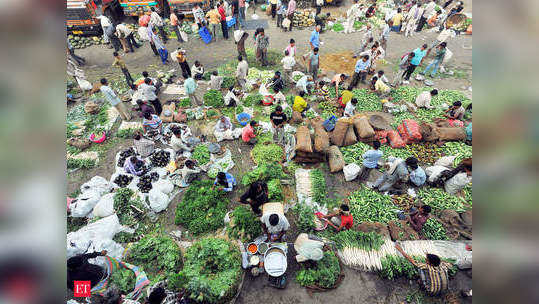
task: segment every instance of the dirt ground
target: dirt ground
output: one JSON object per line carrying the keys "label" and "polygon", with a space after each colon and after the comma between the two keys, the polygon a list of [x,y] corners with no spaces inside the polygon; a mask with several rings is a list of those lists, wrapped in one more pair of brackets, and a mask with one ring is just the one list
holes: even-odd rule
{"label": "dirt ground", "polygon": [[[236,303],[403,303],[407,295],[415,292],[418,288],[417,283],[402,279],[397,281],[382,280],[376,274],[361,272],[345,267],[345,278],[339,288],[327,292],[310,294],[294,280],[298,265],[293,261],[294,253],[293,246],[289,245],[288,286],[283,290],[278,290],[268,286],[266,274],[255,278],[248,273]],[[448,47],[455,54],[447,68],[465,71],[468,77],[434,79],[435,87],[445,89],[465,90],[471,99],[471,93],[467,88],[472,86],[472,36],[458,36],[449,41]],[[188,61],[191,66],[198,59],[209,72],[225,62],[238,56],[232,36],[225,42],[220,35],[217,42],[206,45],[199,39],[193,39],[181,45],[187,52]],[[88,64],[84,70],[92,83],[102,77],[114,78],[123,80],[119,71],[111,66],[113,50],[105,46],[92,46],[75,52],[86,59]],[[96,168],[76,171],[68,174],[67,194],[77,191],[80,185],[96,175],[109,178],[114,170],[115,155],[120,150],[129,147],[133,141],[129,139],[117,139],[115,147],[105,152]],[[389,40],[385,59],[392,64],[382,67],[389,79],[393,79],[395,72],[395,63],[404,53],[434,40],[437,34],[424,31],[410,38],[392,33]],[[298,55],[307,52],[309,38],[312,28],[302,29],[295,29],[291,32],[285,32],[275,27],[275,21],[270,20],[266,34],[270,39],[270,49],[281,51],[287,46],[289,39],[294,38],[298,47]],[[321,34],[321,39],[324,43],[320,52],[322,60],[332,54],[347,54],[358,47],[363,33],[342,34],[329,31]],[[164,67],[153,53],[147,43],[133,53],[125,55],[124,60],[133,75],[147,69],[151,73],[158,70],[165,71],[179,68],[177,64],[172,62]],[[235,166],[231,172],[235,176],[240,177],[255,165],[247,154],[250,148],[239,140],[223,143],[232,153]],[[336,174],[325,173],[331,199],[343,198],[358,187],[358,182],[344,182],[343,172]],[[181,200],[182,192],[171,203],[164,213],[166,232],[182,228],[174,225],[174,211]],[[451,282],[452,290],[468,289],[472,287],[472,280],[463,272],[459,272]],[[241,187],[230,195],[229,209],[236,205],[244,187]],[[344,6],[337,8],[323,8],[333,15],[342,14],[350,5],[349,1],[345,0]],[[289,216],[292,227],[289,237],[292,241],[297,235],[293,217]],[[171,52],[180,45],[176,40],[169,40],[166,47]],[[335,72],[353,73],[349,71],[325,69],[324,73],[331,77]],[[248,31],[251,37],[247,40],[246,47],[253,47],[252,31]],[[206,133],[192,125],[195,135]],[[426,302],[438,303],[436,299],[427,298]],[[247,19],[251,18],[252,11],[249,10]],[[323,61],[321,66],[331,66]],[[410,85],[419,85],[414,80]],[[463,302],[471,304],[471,299]],[[205,91],[205,86],[201,86],[201,90]],[[372,176],[368,179],[372,180],[377,176]],[[260,18],[268,18],[265,14]],[[327,165],[320,164],[313,167]],[[113,131],[117,129],[118,123]]]}

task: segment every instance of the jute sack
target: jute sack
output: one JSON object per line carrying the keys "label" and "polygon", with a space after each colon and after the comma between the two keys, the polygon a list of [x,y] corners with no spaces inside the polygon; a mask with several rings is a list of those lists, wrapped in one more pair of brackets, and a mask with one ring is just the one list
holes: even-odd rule
{"label": "jute sack", "polygon": [[338,147],[334,145],[329,147],[328,154],[328,160],[331,174],[342,170],[344,166],[344,161],[343,156]]}
{"label": "jute sack", "polygon": [[349,125],[344,141],[343,146],[347,146],[355,144],[358,141],[354,130],[354,126],[353,125]]}
{"label": "jute sack", "polygon": [[464,141],[466,138],[466,133],[464,129],[460,128],[437,128],[438,139],[442,141]]}
{"label": "jute sack", "polygon": [[314,124],[315,137],[314,138],[314,150],[318,152],[326,152],[329,147],[329,136],[322,124],[322,121],[315,121]]}
{"label": "jute sack", "polygon": [[293,110],[291,123],[294,124],[298,124],[304,121],[303,120],[303,119],[300,112],[294,111]]}
{"label": "jute sack", "polygon": [[427,142],[430,142],[438,140],[438,132],[436,131],[437,127],[434,124],[430,123],[421,123],[420,128],[420,132],[423,140]]}
{"label": "jute sack", "polygon": [[97,104],[92,101],[87,101],[84,106],[84,109],[86,113],[91,114],[96,114],[98,113],[100,109],[98,104]]}
{"label": "jute sack", "polygon": [[346,119],[339,119],[337,122],[335,127],[331,135],[331,143],[337,146],[342,146],[348,129],[349,123],[350,122]]}
{"label": "jute sack", "polygon": [[368,118],[364,116],[360,116],[362,117],[356,117],[354,120],[354,125],[359,136],[361,139],[373,137],[375,134],[374,130],[368,121]]}
{"label": "jute sack", "polygon": [[296,135],[296,150],[304,152],[311,153],[313,152],[311,138],[310,136],[310,132],[307,126],[301,126],[297,128]]}

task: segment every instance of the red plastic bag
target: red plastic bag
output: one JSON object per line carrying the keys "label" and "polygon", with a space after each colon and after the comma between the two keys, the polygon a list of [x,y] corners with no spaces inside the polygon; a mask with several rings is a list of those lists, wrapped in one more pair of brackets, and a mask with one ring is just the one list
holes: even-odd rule
{"label": "red plastic bag", "polygon": [[421,132],[420,131],[420,127],[417,121],[407,119],[402,122],[397,128],[399,133],[404,140],[405,137],[407,143],[416,141],[420,141],[422,138]]}
{"label": "red plastic bag", "polygon": [[375,139],[379,141],[382,144],[388,143],[387,142],[388,131],[384,130],[378,130],[376,131],[375,132]]}
{"label": "red plastic bag", "polygon": [[262,101],[262,104],[266,106],[268,106],[273,105],[274,99],[275,98],[271,95],[266,95]]}
{"label": "red plastic bag", "polygon": [[139,26],[146,27],[148,26],[150,20],[150,16],[148,15],[143,15],[139,17],[139,22],[138,20]]}
{"label": "red plastic bag", "polygon": [[392,148],[403,148],[406,144],[401,137],[397,131],[393,130],[392,130],[388,132],[388,139],[390,144]]}

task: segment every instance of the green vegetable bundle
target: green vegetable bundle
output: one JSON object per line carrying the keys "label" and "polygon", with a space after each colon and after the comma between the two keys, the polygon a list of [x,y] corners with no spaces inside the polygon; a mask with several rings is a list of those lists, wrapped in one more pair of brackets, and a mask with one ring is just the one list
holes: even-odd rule
{"label": "green vegetable bundle", "polygon": [[185,98],[183,99],[178,103],[177,104],[178,107],[183,108],[187,108],[191,106],[191,102],[189,98]]}
{"label": "green vegetable bundle", "polygon": [[312,188],[311,187],[312,193],[312,197],[314,201],[322,205],[326,204],[328,194],[327,191],[325,178],[323,172],[319,169],[314,169],[310,171],[310,176]]}
{"label": "green vegetable bundle", "polygon": [[139,129],[128,129],[118,130],[116,136],[122,138],[128,139],[132,139],[134,135],[138,132],[141,132],[141,134],[143,130],[141,128]]}
{"label": "green vegetable bundle", "polygon": [[375,94],[366,89],[357,89],[352,91],[353,95],[358,101],[356,106],[356,110],[360,112],[367,111],[382,111],[382,104],[380,101],[379,97]]}
{"label": "green vegetable bundle", "polygon": [[464,212],[466,209],[464,203],[465,203],[465,199],[455,196],[449,194],[442,189],[438,188],[420,188],[418,192],[418,198],[425,204],[430,205],[435,212],[440,212],[444,210],[449,209],[454,210],[458,212]]}
{"label": "green vegetable bundle", "polygon": [[267,144],[261,141],[252,149],[251,153],[256,164],[273,163],[282,161],[284,157],[284,152],[282,147],[276,144]]}
{"label": "green vegetable bundle", "polygon": [[183,198],[177,207],[175,217],[175,224],[180,224],[186,227],[191,234],[196,235],[208,232],[214,231],[223,226],[223,219],[226,213],[226,209],[228,202],[224,194],[216,188],[212,189],[213,182],[209,180],[194,181],[187,189]]}
{"label": "green vegetable bundle", "polygon": [[296,274],[296,281],[303,286],[316,286],[324,288],[332,288],[336,283],[340,275],[341,269],[338,259],[334,253],[330,251],[326,251],[323,258],[319,261],[302,263],[300,265],[301,269]]}
{"label": "green vegetable bundle", "polygon": [[208,145],[204,144],[201,144],[196,146],[192,153],[192,158],[197,161],[199,165],[206,165],[210,160],[210,152],[208,148]]}
{"label": "green vegetable bundle", "polygon": [[297,215],[296,224],[300,232],[308,233],[315,229],[315,224],[314,222],[315,218],[314,209],[302,202],[298,202],[293,208],[293,210]]}
{"label": "green vegetable bundle", "polygon": [[403,257],[391,255],[387,255],[381,259],[382,270],[379,273],[381,277],[392,280],[401,277],[405,277],[409,279],[413,279],[419,277],[418,269],[411,263]]}
{"label": "green vegetable bundle", "polygon": [[332,28],[332,30],[336,32],[340,32],[344,30],[344,26],[343,25],[339,23],[335,23]]}
{"label": "green vegetable bundle", "polygon": [[397,220],[396,213],[396,207],[393,205],[391,197],[380,193],[366,187],[362,187],[349,196],[351,211],[355,221],[358,222],[377,222],[386,223],[393,220]]}
{"label": "green vegetable bundle", "polygon": [[235,239],[239,239],[243,242],[247,242],[257,237],[262,234],[262,230],[260,220],[254,214],[249,207],[243,206],[237,206],[231,213],[231,220],[228,231],[229,236]]}
{"label": "green vegetable bundle", "polygon": [[324,100],[325,101],[321,101],[318,105],[318,108],[321,112],[321,117],[325,120],[332,116],[332,115],[336,115],[337,111],[337,107],[334,103],[330,101]]}
{"label": "green vegetable bundle", "polygon": [[122,225],[129,226],[135,225],[138,222],[137,217],[138,215],[131,206],[133,205],[140,210],[144,210],[144,206],[138,197],[134,198],[133,197],[134,192],[130,189],[126,188],[119,188],[115,193],[113,198],[114,202],[114,208],[115,212],[118,216],[119,220]]}
{"label": "green vegetable bundle", "polygon": [[359,142],[353,145],[342,147],[340,147],[340,150],[343,155],[344,160],[346,164],[349,164],[353,163],[357,164],[361,166],[363,162],[363,160],[362,155],[367,151],[373,148],[365,143]]}
{"label": "green vegetable bundle", "polygon": [[425,237],[430,240],[446,240],[450,239],[447,236],[446,231],[443,225],[437,220],[433,218],[429,218],[423,226],[422,228],[422,232]]}
{"label": "green vegetable bundle", "polygon": [[282,193],[282,189],[280,179],[272,179],[267,183],[268,187],[268,197],[270,201],[282,201],[283,197]]}
{"label": "green vegetable bundle", "polygon": [[362,249],[366,251],[370,251],[379,250],[384,243],[381,235],[375,232],[369,232],[367,233],[359,231],[349,230],[345,230],[339,232],[331,237],[331,240],[335,242],[337,246],[337,248],[342,249],[347,247],[354,248],[358,248]]}
{"label": "green vegetable bundle", "polygon": [[116,286],[122,294],[127,294],[134,290],[135,284],[135,276],[134,272],[129,269],[124,268],[120,268],[113,271],[110,277],[109,284]]}
{"label": "green vegetable bundle", "polygon": [[465,144],[467,143],[459,142],[446,142],[441,148],[442,153],[446,155],[447,156],[454,155],[452,156],[457,156],[454,161],[454,166],[456,166],[465,158],[473,157],[472,156],[472,146]]}
{"label": "green vegetable bundle", "polygon": [[204,103],[204,105],[214,107],[223,107],[224,105],[224,99],[220,91],[214,90],[209,90],[209,91],[205,93],[203,97]]}
{"label": "green vegetable bundle", "polygon": [[252,107],[252,106],[260,104],[264,97],[264,96],[258,93],[254,94],[250,94],[243,99],[243,105],[247,107]]}
{"label": "green vegetable bundle", "polygon": [[67,168],[70,169],[74,169],[78,168],[83,169],[88,169],[92,168],[96,166],[96,161],[93,159],[77,159],[67,158]]}
{"label": "green vegetable bundle", "polygon": [[182,266],[182,256],[180,248],[173,239],[164,236],[148,235],[130,247],[126,260],[128,263],[139,266],[142,266],[149,279],[153,282],[167,278],[177,272]]}
{"label": "green vegetable bundle", "polygon": [[234,77],[226,76],[225,76],[221,85],[221,88],[225,88],[227,89],[232,86],[234,86],[234,85],[236,81]]}
{"label": "green vegetable bundle", "polygon": [[250,171],[242,177],[242,185],[246,186],[258,180],[263,181],[268,181],[272,179],[278,179],[283,178],[286,176],[284,173],[281,165],[276,163],[263,163],[256,168]]}
{"label": "green vegetable bundle", "polygon": [[179,273],[177,283],[178,287],[185,288],[190,298],[200,303],[225,303],[234,296],[237,290],[242,271],[241,266],[241,258],[239,249],[233,244],[223,239],[217,238],[205,238],[196,242],[187,249],[185,256],[185,264],[183,270]]}

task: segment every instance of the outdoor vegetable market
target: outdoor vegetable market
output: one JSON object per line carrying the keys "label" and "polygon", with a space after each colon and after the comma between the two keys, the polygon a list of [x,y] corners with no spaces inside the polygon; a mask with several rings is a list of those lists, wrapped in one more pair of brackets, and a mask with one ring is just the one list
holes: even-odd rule
{"label": "outdoor vegetable market", "polygon": [[[89,18],[102,30],[98,36],[73,27],[75,13],[68,14],[66,95],[67,229],[67,303],[320,303],[337,300],[349,303],[472,303],[472,26],[471,1],[433,0],[336,0],[203,1],[185,5],[179,1],[143,2],[119,1],[68,1],[68,9],[88,10]],[[90,281],[91,295],[77,296],[77,282]]]}

